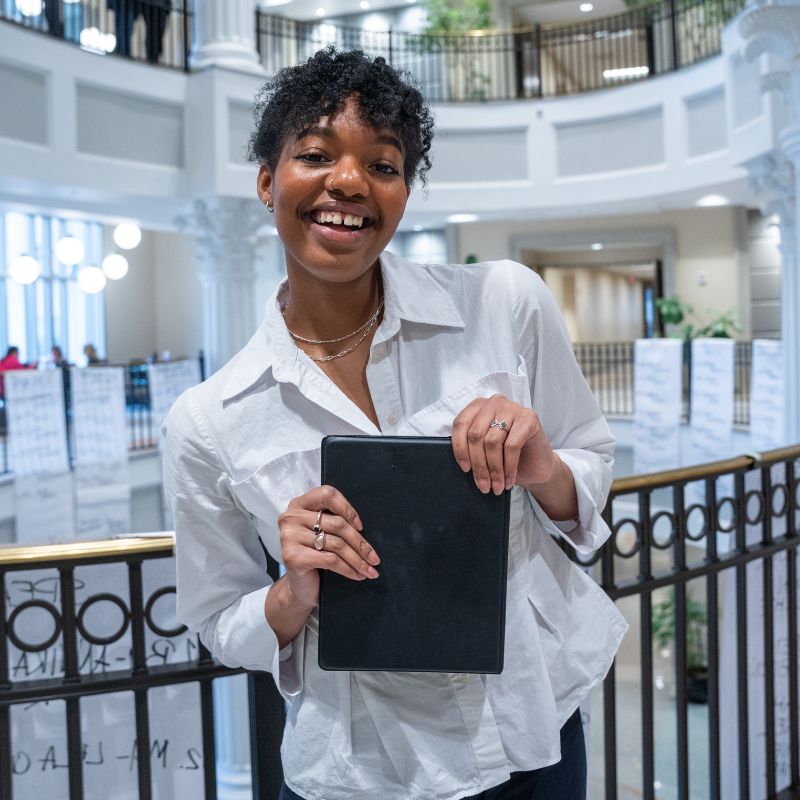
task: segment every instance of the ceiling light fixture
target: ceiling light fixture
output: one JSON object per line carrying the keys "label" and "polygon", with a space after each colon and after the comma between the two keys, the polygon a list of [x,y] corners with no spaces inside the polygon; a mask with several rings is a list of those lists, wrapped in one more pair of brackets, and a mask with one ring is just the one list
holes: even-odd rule
{"label": "ceiling light fixture", "polygon": [[107,282],[105,273],[98,266],[86,266],[78,272],[78,284],[81,290],[88,294],[96,294],[102,291],[105,287]]}
{"label": "ceiling light fixture", "polygon": [[590,2],[584,2],[579,5],[579,10],[584,13],[588,13],[594,10],[594,5]]}
{"label": "ceiling light fixture", "polygon": [[32,17],[38,16],[42,13],[43,7],[43,0],[16,0],[15,4],[17,9],[22,15]]}
{"label": "ceiling light fixture", "polygon": [[325,9],[321,7],[320,7],[316,9],[316,15],[320,17],[324,17],[326,13]]}
{"label": "ceiling light fixture", "polygon": [[364,10],[368,10],[370,7],[370,3],[366,0],[362,0],[359,4],[360,8]]}
{"label": "ceiling light fixture", "polygon": [[623,79],[627,78],[646,77],[649,73],[649,66],[641,66],[627,67],[603,70],[603,78],[607,80]]}
{"label": "ceiling light fixture", "polygon": [[124,250],[128,250],[136,248],[141,240],[141,229],[134,223],[120,223],[115,228],[113,234],[113,238],[118,247]]}
{"label": "ceiling light fixture", "polygon": [[420,232],[424,230],[423,226],[419,224],[415,224],[412,229],[416,232]]}
{"label": "ceiling light fixture", "polygon": [[102,265],[102,269],[108,279],[115,280],[120,280],[128,273],[129,267],[127,259],[120,254],[113,253],[108,255],[103,260]]}
{"label": "ceiling light fixture", "polygon": [[699,207],[713,207],[726,206],[730,204],[729,199],[724,196],[717,194],[708,194],[698,199],[695,205]]}
{"label": "ceiling light fixture", "polygon": [[35,282],[41,273],[41,265],[36,259],[28,255],[21,255],[12,261],[9,267],[9,276],[19,284],[27,285]]}
{"label": "ceiling light fixture", "polygon": [[450,223],[464,223],[476,221],[479,219],[478,215],[469,213],[460,213],[449,215],[445,220]]}
{"label": "ceiling light fixture", "polygon": [[85,248],[81,240],[73,236],[65,236],[58,241],[55,248],[55,251],[58,261],[67,266],[73,266],[79,263],[83,260],[85,253]]}
{"label": "ceiling light fixture", "polygon": [[595,251],[599,251],[603,249],[604,245],[602,243],[596,242],[590,245],[591,250]]}

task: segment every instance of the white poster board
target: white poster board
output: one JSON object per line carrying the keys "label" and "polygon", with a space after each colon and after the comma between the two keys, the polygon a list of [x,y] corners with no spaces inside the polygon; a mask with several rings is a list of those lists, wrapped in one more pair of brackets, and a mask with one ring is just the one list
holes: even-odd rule
{"label": "white poster board", "polygon": [[[720,460],[733,456],[734,374],[735,341],[729,339],[705,338],[692,340],[691,404],[690,409],[690,437],[688,451],[684,456],[684,465],[693,465]],[[704,482],[694,482],[686,486],[686,504],[705,503],[706,497]],[[730,476],[717,480],[717,497],[732,496],[733,482]]]}
{"label": "white poster board", "polygon": [[124,371],[121,367],[90,367],[71,370],[71,389],[75,443],[76,531],[79,537],[97,538],[130,531],[131,520]]}
{"label": "white poster board", "polygon": [[670,339],[640,339],[635,341],[634,400],[634,471],[639,474],[680,467],[680,427],[682,412],[682,385],[683,345],[682,341]]}
{"label": "white poster board", "polygon": [[158,431],[157,439],[160,447],[161,441],[160,429],[173,403],[184,391],[200,382],[200,374],[199,363],[197,359],[189,359],[181,361],[148,365],[148,377],[153,428]]}
{"label": "white poster board", "polygon": [[75,518],[68,458],[63,378],[61,369],[48,370],[23,370],[6,372],[4,376],[8,437],[9,465],[14,474],[16,540],[31,543],[62,540],[74,534]]}
{"label": "white poster board", "polygon": [[771,340],[757,339],[752,342],[751,396],[750,405],[750,429],[751,445],[755,451],[774,449],[786,445],[784,430],[784,369],[782,345],[781,340]]}
{"label": "white poster board", "polygon": [[19,475],[52,474],[69,470],[63,379],[61,369],[48,370],[17,370],[4,373],[9,459],[10,470]]}

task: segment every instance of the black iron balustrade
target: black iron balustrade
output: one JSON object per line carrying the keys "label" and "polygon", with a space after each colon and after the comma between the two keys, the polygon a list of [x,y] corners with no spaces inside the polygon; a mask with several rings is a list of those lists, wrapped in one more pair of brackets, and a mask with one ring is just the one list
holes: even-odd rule
{"label": "black iron balustrade", "polygon": [[[800,789],[800,731],[798,702],[797,551],[800,544],[800,444],[789,448],[685,469],[614,481],[604,515],[613,537],[593,556],[579,560],[639,629],[602,684],[602,774],[590,774],[590,796],[610,800],[625,797],[727,800],[758,795],[773,800],[795,796]],[[70,800],[80,799],[84,780],[80,717],[82,699],[96,694],[133,691],[138,753],[149,753],[152,745],[146,693],[157,686],[199,682],[202,723],[204,797],[215,799],[214,733],[211,685],[214,679],[238,673],[217,664],[202,647],[193,659],[157,667],[149,666],[143,646],[147,628],[166,638],[182,634],[183,628],[167,630],[153,618],[154,602],[175,590],[166,584],[145,596],[142,578],[144,564],[170,556],[173,541],[168,537],[0,549],[0,797],[14,800],[10,710],[14,705],[65,699]],[[276,800],[281,778],[279,749],[285,710],[270,676],[262,672],[249,674],[253,798]],[[706,610],[702,638],[706,659],[707,707],[698,705],[706,748],[689,746],[692,691],[687,681],[695,647],[698,604]],[[123,670],[81,671],[78,661],[78,639],[106,643],[119,639],[131,629],[131,664]],[[57,642],[63,646],[63,671],[42,679],[17,681],[8,664],[11,648],[32,653]],[[99,564],[125,564],[128,589],[76,599],[76,569]],[[37,596],[9,608],[9,588],[15,574],[35,568],[58,570],[57,591],[46,601]],[[673,657],[674,699],[658,687],[658,648],[652,622],[668,596]],[[105,602],[114,604],[123,616],[119,630],[107,637],[91,632],[87,608]],[[54,626],[49,641],[26,642],[19,621],[32,607],[50,614]],[[136,761],[139,800],[149,800],[151,777],[149,759]],[[667,707],[674,744],[667,759],[655,757],[668,735],[658,701]],[[732,791],[732,778],[746,789]],[[277,565],[270,560],[269,572],[276,575]],[[763,710],[750,704],[757,696]],[[762,786],[750,793],[751,781]]]}
{"label": "black iron balustrade", "polygon": [[191,0],[81,0],[70,2],[66,0],[0,0],[0,19],[76,44],[86,50],[99,53],[109,53],[160,66],[189,71],[188,59],[191,44],[193,12]]}
{"label": "black iron balustrade", "polygon": [[[136,738],[133,751],[143,756],[123,755],[136,771],[139,800],[152,799],[152,762],[155,742],[152,737],[148,692],[156,687],[175,686],[191,683],[198,685],[202,751],[190,756],[189,769],[202,769],[203,798],[213,800],[217,797],[212,683],[215,679],[243,673],[217,663],[200,643],[186,651],[197,657],[150,666],[150,656],[164,654],[152,645],[147,651],[146,635],[150,630],[164,642],[186,634],[185,626],[166,627],[156,619],[155,603],[165,596],[174,596],[176,586],[171,582],[145,594],[143,575],[146,564],[173,556],[173,538],[166,536],[50,545],[0,548],[0,798],[14,800],[14,776],[31,763],[19,758],[22,744],[12,737],[11,708],[61,700],[65,702],[66,763],[69,800],[83,800],[87,752],[82,736],[81,702],[84,698],[132,691]],[[249,674],[250,694],[258,699],[250,716],[251,744],[266,761],[258,764],[254,777],[255,795],[260,800],[277,800],[282,777],[279,746],[285,715],[283,703],[268,675]],[[79,573],[88,581],[86,568],[124,564],[128,579],[114,592],[98,592],[78,599]],[[110,636],[91,631],[88,609],[109,603],[121,614],[121,624]],[[16,680],[17,671],[23,659],[32,658],[55,647],[59,651],[48,656],[48,677]],[[53,633],[39,641],[29,641],[30,633],[25,626],[25,617],[33,609],[50,617]],[[115,669],[105,659],[106,648],[121,641],[130,636],[130,662],[122,669]],[[25,574],[26,599],[11,605],[15,575]],[[100,656],[93,661],[87,647],[101,647]],[[277,564],[269,558],[268,570],[277,577]],[[30,581],[31,570],[43,579]],[[51,767],[55,769],[58,756],[53,753]],[[43,582],[45,589],[33,588]]]}
{"label": "black iron balustrade", "polygon": [[[635,342],[603,342],[575,343],[574,350],[577,361],[604,414],[616,416],[631,416],[634,412],[634,356]],[[734,409],[733,424],[739,426],[748,426],[750,422],[750,398],[752,343],[748,341],[736,341],[734,351]],[[684,405],[683,421],[688,421],[690,414],[691,379],[691,346],[687,341],[685,348],[683,385]]]}
{"label": "black iron balustrade", "polygon": [[[666,794],[682,800],[701,797],[716,800],[761,796],[773,800],[797,796],[800,786],[798,704],[797,551],[800,544],[800,445],[783,449],[680,470],[615,481],[604,514],[613,534],[609,542],[590,558],[578,561],[593,571],[606,593],[619,604],[629,603],[629,618],[638,616],[639,644],[633,689],[635,718],[619,725],[620,681],[613,667],[603,688],[604,796],[606,800],[620,798],[620,786],[647,800]],[[675,689],[672,730],[656,729],[655,693],[657,648],[653,628],[654,604],[669,601],[674,660],[672,667]],[[709,752],[689,748],[689,672],[699,642],[706,655],[707,709],[699,714]],[[674,735],[674,772],[657,772],[656,746]],[[688,615],[689,605],[703,609],[705,622],[697,640],[697,614]]]}
{"label": "black iron balustrade", "polygon": [[257,42],[262,62],[270,75],[281,68],[299,63],[329,44],[344,48],[358,48],[387,59],[393,66],[409,70],[418,79],[427,98],[434,102],[513,100],[556,96],[607,88],[661,74],[696,63],[721,51],[721,27],[743,7],[745,0],[661,0],[612,16],[592,19],[573,24],[551,24],[505,31],[473,31],[466,34],[415,34],[393,30],[369,31],[322,21],[298,21],[257,11],[256,20]]}

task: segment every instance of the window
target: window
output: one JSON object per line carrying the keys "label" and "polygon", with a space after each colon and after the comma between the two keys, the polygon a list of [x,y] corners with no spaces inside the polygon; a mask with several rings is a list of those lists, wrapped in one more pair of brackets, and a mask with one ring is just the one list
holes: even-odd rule
{"label": "window", "polygon": [[[9,345],[19,346],[21,360],[42,365],[47,363],[52,345],[59,345],[68,361],[80,365],[84,364],[83,348],[86,343],[94,344],[100,356],[105,357],[105,306],[103,293],[92,295],[84,293],[78,286],[77,273],[83,266],[100,265],[103,255],[103,230],[100,223],[63,219],[37,214],[8,212],[0,214],[0,349],[3,355]],[[27,254],[34,257],[41,265],[41,275],[33,284],[21,285],[9,276],[9,266],[16,257]],[[55,244],[66,235],[74,236],[83,242],[86,251],[83,260],[75,266],[64,266],[55,256]]]}

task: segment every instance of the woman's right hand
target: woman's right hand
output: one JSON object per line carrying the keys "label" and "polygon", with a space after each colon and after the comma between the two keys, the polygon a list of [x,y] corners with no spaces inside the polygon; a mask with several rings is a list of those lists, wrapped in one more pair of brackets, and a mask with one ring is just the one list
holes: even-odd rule
{"label": "woman's right hand", "polygon": [[[278,520],[285,575],[296,601],[310,610],[319,603],[319,569],[327,569],[354,580],[377,578],[378,574],[374,567],[381,562],[379,556],[361,534],[363,525],[355,510],[340,492],[331,486],[323,485],[293,499]],[[313,529],[318,520],[322,533],[322,550],[314,546],[318,535]]]}

